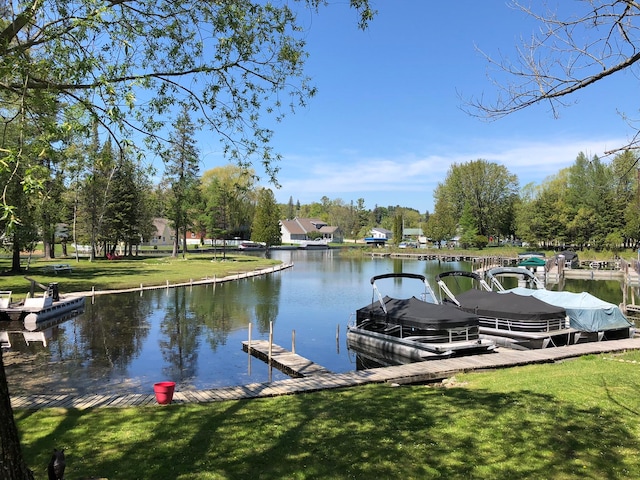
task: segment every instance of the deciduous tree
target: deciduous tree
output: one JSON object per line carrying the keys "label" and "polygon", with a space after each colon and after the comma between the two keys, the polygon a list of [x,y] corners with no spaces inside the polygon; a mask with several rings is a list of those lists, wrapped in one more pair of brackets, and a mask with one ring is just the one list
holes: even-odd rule
{"label": "deciduous tree", "polygon": [[[561,108],[570,104],[576,93],[597,83],[603,82],[613,75],[621,75],[636,68],[640,59],[640,3],[629,0],[579,0],[552,5],[544,2],[523,3],[513,0],[512,5],[532,18],[540,26],[534,35],[523,35],[523,43],[517,46],[515,56],[507,55],[498,58],[485,53],[493,72],[492,80],[497,89],[496,96],[484,95],[479,99],[472,99],[468,102],[470,113],[492,119],[499,118],[540,103],[546,104],[557,117]],[[622,113],[635,132],[627,144],[617,146],[613,151],[640,147],[640,129],[632,117]],[[631,87],[629,94],[636,92],[635,75],[630,75]]]}
{"label": "deciduous tree", "polygon": [[434,212],[438,213],[438,205],[447,205],[447,215],[452,215],[457,222],[462,215],[463,210],[467,204],[471,215],[476,222],[477,234],[485,236],[498,235],[507,236],[512,230],[513,206],[517,198],[518,182],[517,177],[509,172],[506,167],[480,159],[462,164],[454,164],[450,167],[446,179],[439,184],[434,194],[436,207]]}
{"label": "deciduous tree", "polygon": [[[0,85],[1,119],[6,124],[20,122],[20,118],[36,117],[43,112],[57,111],[57,123],[42,125],[37,137],[50,144],[71,130],[87,136],[96,120],[110,134],[116,146],[123,148],[127,143],[143,135],[158,152],[166,150],[167,134],[165,128],[175,106],[185,106],[198,113],[197,121],[208,128],[222,143],[222,149],[227,157],[245,165],[255,160],[261,163],[269,177],[275,182],[279,155],[269,146],[273,133],[264,117],[279,119],[296,106],[305,104],[316,90],[304,73],[306,32],[301,28],[291,2],[286,0],[193,1],[157,0],[35,0],[23,2],[12,1],[0,4]],[[26,479],[21,456],[6,446],[19,443],[14,431],[6,430],[4,420],[0,425],[3,465],[3,479]],[[0,163],[3,172],[14,171],[29,158],[19,146],[3,151]],[[14,202],[3,196],[0,200],[0,216],[12,224],[21,221]],[[374,14],[367,0],[350,0],[350,4],[360,15],[360,24],[363,28]],[[329,3],[324,0],[299,0],[298,4],[317,10]],[[9,402],[4,376],[0,378],[0,409]],[[37,185],[37,178],[26,169],[25,185]]]}

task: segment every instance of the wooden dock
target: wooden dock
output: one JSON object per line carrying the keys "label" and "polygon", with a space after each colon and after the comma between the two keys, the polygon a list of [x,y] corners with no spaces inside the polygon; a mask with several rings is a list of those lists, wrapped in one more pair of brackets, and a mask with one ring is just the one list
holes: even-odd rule
{"label": "wooden dock", "polygon": [[[252,340],[250,344],[250,351],[251,355],[268,363],[271,362],[271,365],[289,376],[296,378],[308,377],[310,376],[332,374],[329,370],[319,365],[276,344],[271,344],[271,352],[269,352],[269,342],[266,340]],[[242,348],[246,353],[249,348],[249,341],[242,341]]]}
{"label": "wooden dock", "polygon": [[[311,376],[281,380],[269,383],[259,383],[206,390],[194,390],[176,391],[173,397],[173,404],[218,402],[303,393],[336,388],[343,388],[372,383],[410,383],[439,381],[460,373],[542,363],[551,363],[582,356],[631,350],[640,350],[640,337],[635,337],[622,340],[612,340],[604,342],[595,342],[534,350],[511,350],[504,348],[499,348],[493,353],[426,361],[397,366]],[[158,406],[152,393],[147,394],[105,395],[28,395],[11,397],[12,408],[30,410],[44,408],[75,408],[79,409],[108,407],[115,408],[138,406]]]}

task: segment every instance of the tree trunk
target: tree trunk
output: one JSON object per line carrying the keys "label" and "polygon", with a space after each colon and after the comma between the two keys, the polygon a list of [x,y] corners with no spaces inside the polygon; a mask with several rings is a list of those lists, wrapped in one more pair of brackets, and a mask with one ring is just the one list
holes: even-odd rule
{"label": "tree trunk", "polygon": [[178,255],[180,237],[179,236],[179,230],[177,227],[174,232],[173,247],[172,257],[177,257]]}
{"label": "tree trunk", "polygon": [[33,473],[27,468],[22,455],[19,437],[13,414],[5,371],[2,359],[2,351],[0,348],[0,455],[0,477],[4,480],[34,480]]}
{"label": "tree trunk", "polygon": [[11,271],[15,273],[21,272],[20,252],[21,248],[19,242],[14,239],[12,250],[12,264]]}
{"label": "tree trunk", "polygon": [[186,227],[183,232],[183,250],[182,255],[184,259],[186,257],[187,247],[187,236]]}
{"label": "tree trunk", "polygon": [[96,260],[96,250],[95,233],[92,225],[92,228],[90,236],[90,256],[89,261],[92,262]]}
{"label": "tree trunk", "polygon": [[48,260],[49,259],[55,259],[55,238],[53,234],[50,239],[46,234],[43,238],[43,242],[44,258]]}

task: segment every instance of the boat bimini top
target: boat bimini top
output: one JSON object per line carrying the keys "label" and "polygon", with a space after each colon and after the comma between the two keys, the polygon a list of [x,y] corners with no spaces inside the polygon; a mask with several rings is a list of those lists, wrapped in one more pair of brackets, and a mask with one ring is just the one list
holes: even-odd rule
{"label": "boat bimini top", "polygon": [[522,267],[497,267],[489,270],[486,273],[487,278],[490,285],[500,292],[505,291],[505,289],[501,283],[496,277],[500,275],[517,276],[521,276],[525,281],[527,283],[531,284],[536,290],[544,290],[546,289],[544,285],[529,269]]}
{"label": "boat bimini top", "polygon": [[474,272],[460,271],[449,271],[447,272],[442,272],[436,276],[436,280],[440,289],[448,298],[451,301],[459,307],[461,306],[460,302],[456,298],[444,281],[443,278],[448,277],[466,277],[476,281],[479,283],[481,289],[490,292],[492,289],[482,277]]}
{"label": "boat bimini top", "polygon": [[377,298],[385,314],[388,314],[385,302],[385,298],[377,288],[376,281],[389,278],[407,278],[416,279],[422,281],[425,287],[424,291],[421,295],[421,300],[427,302],[427,296],[431,296],[431,302],[437,303],[435,294],[431,286],[424,275],[411,273],[390,273],[373,276],[370,280],[373,287],[373,293]]}

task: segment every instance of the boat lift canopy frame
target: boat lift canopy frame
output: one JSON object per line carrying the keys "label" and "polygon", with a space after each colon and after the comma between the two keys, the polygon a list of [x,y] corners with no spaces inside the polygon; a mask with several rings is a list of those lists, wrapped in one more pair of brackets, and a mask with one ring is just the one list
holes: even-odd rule
{"label": "boat lift canopy frame", "polygon": [[407,278],[416,279],[422,281],[425,287],[425,290],[422,294],[422,300],[426,301],[426,295],[430,295],[433,303],[438,303],[434,291],[424,275],[411,273],[389,273],[373,276],[370,280],[373,287],[374,296],[376,296],[385,314],[388,314],[384,301],[384,298],[377,286],[376,281],[389,278]]}

